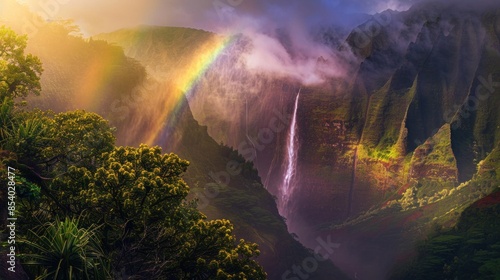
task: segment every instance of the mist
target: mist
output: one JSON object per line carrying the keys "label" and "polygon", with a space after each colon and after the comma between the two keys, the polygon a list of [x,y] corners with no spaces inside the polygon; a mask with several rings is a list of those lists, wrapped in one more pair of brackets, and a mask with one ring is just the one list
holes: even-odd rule
{"label": "mist", "polygon": [[38,0],[20,0],[18,2],[25,3],[36,13],[46,20],[73,19],[80,28],[83,36],[91,36],[96,34],[144,25],[175,26],[201,29],[226,35],[242,34],[252,40],[252,50],[244,56],[248,69],[261,73],[268,73],[283,77],[293,78],[305,84],[315,84],[323,82],[324,78],[346,76],[345,68],[350,56],[348,52],[343,53],[317,40],[321,35],[313,32],[335,26],[337,31],[337,40],[342,41],[350,30],[365,21],[370,15],[388,9],[399,10],[408,9],[415,0],[374,1],[364,0],[303,1],[297,0],[288,1],[282,0],[265,1],[231,0],[198,1],[192,0],[151,0],[141,1],[137,0],[125,1],[111,0],[105,1],[91,0],[87,1],[63,0],[42,1]]}
{"label": "mist", "polygon": [[[241,33],[252,41],[252,49],[243,57],[249,70],[295,79],[306,85],[322,83],[328,78],[349,76],[348,65],[352,64],[354,58],[348,48],[339,48],[349,33],[359,25],[370,19],[372,15],[388,10],[406,10],[422,0],[391,0],[387,1],[377,0],[334,0],[292,1],[278,0],[267,1],[227,0],[197,1],[193,0],[140,0],[120,1],[116,0],[100,1],[52,0],[48,1],[34,0],[17,0],[26,4],[36,13],[46,20],[73,19],[80,28],[83,35],[88,36],[143,25],[174,26],[201,29],[229,36]],[[336,43],[332,46],[321,40],[325,30],[333,34]],[[459,3],[472,5],[468,1],[441,0],[452,5]],[[494,1],[473,1],[476,7]]]}

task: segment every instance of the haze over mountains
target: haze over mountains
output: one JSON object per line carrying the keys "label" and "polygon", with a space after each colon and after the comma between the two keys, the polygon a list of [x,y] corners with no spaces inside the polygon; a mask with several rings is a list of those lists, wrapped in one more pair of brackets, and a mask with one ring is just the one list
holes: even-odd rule
{"label": "haze over mountains", "polygon": [[[59,110],[82,108],[98,112],[112,121],[117,128],[118,141],[124,145],[157,144],[191,161],[186,178],[210,218],[227,217],[235,223],[238,236],[259,243],[263,253],[260,259],[272,279],[281,279],[285,272],[312,255],[288,234],[295,233],[302,244],[314,250],[319,240],[331,240],[340,245],[329,257],[343,273],[328,262],[322,262],[310,273],[311,279],[388,279],[396,267],[408,263],[416,254],[416,243],[430,235],[455,226],[468,206],[498,190],[500,179],[500,4],[490,1],[462,1],[388,2],[395,8],[414,6],[405,11],[385,10],[380,1],[371,2],[355,1],[346,6],[343,0],[328,4],[292,1],[286,9],[280,1],[270,4],[263,1],[236,1],[238,5],[225,4],[225,17],[212,7],[190,9],[192,2],[174,7],[181,11],[197,11],[201,26],[173,17],[171,22],[216,32],[177,27],[164,27],[161,16],[150,19],[156,26],[131,27],[82,39],[70,36],[68,29],[49,23],[30,37],[29,49],[44,61],[43,95],[32,99],[39,108]],[[297,117],[298,160],[293,194],[285,223],[280,216],[285,213],[272,196],[279,197],[287,156],[287,139],[296,96],[300,90]],[[74,15],[77,4],[60,7],[61,15]],[[229,176],[227,163],[236,161],[241,171]],[[124,26],[119,22],[87,31],[94,33],[106,26]],[[145,23],[138,17],[126,24]],[[211,198],[210,189],[218,185],[216,195]],[[216,143],[222,143],[238,151],[240,156],[229,148]],[[365,13],[381,12],[371,17]]]}
{"label": "haze over mountains", "polygon": [[[357,221],[353,219],[366,211],[368,217],[384,214],[384,219],[396,219],[390,227],[369,229],[375,237],[369,241],[355,239],[356,231],[347,238],[340,230],[337,235],[351,247],[335,255],[336,260],[351,268],[371,263],[368,274],[384,278],[395,257],[410,250],[412,242],[433,222],[449,225],[469,203],[494,189],[498,184],[494,176],[479,185],[467,183],[478,171],[476,164],[486,158],[498,146],[498,120],[495,76],[498,72],[498,9],[478,5],[473,9],[468,5],[432,2],[418,5],[405,12],[387,11],[370,19],[346,36],[346,45],[326,31],[317,38],[325,46],[337,40],[341,42],[335,52],[348,54],[346,47],[354,53],[342,67],[349,75],[327,76],[328,84],[304,86],[304,80],[257,74],[244,67],[246,47],[254,42],[242,35],[203,77],[189,100],[195,118],[208,127],[211,136],[238,149],[247,159],[253,159],[268,190],[277,196],[283,177],[287,134],[277,134],[271,143],[253,145],[248,139],[258,139],[259,130],[266,127],[278,107],[292,113],[294,98],[302,82],[302,98],[298,107],[300,142],[297,185],[299,190],[294,197],[294,214],[286,218],[289,228],[298,234],[301,241],[312,247],[318,234],[323,235],[328,224],[340,224],[350,217],[366,233],[362,221],[369,219],[365,217]],[[172,48],[155,44],[155,29],[145,29],[114,32],[100,37],[123,45],[127,54],[160,69],[169,63],[155,51],[160,47],[166,55]],[[413,207],[429,211],[401,223],[402,216],[416,215]],[[387,237],[402,229],[411,234],[388,241]],[[134,43],[129,39],[138,34],[151,39]],[[364,246],[362,256],[354,252]],[[285,49],[287,40],[278,37]],[[252,152],[252,145],[257,151],[256,156]],[[237,102],[244,94],[245,101]],[[316,62],[321,66],[321,55]]]}

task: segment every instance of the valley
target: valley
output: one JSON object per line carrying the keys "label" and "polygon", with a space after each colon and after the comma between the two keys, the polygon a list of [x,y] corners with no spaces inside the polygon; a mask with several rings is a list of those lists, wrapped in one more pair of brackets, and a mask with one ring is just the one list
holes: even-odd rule
{"label": "valley", "polygon": [[[350,247],[333,258],[335,263],[349,262],[359,257],[353,248],[367,247],[358,263],[373,262],[373,271],[359,272],[360,275],[378,274],[383,280],[394,261],[412,252],[415,241],[424,238],[434,224],[446,227],[453,225],[461,211],[473,201],[476,193],[487,193],[495,189],[495,185],[486,185],[474,190],[468,182],[475,172],[470,169],[471,161],[479,162],[484,157],[465,155],[464,145],[469,147],[480,139],[490,138],[491,132],[471,129],[478,114],[487,114],[491,131],[499,121],[497,113],[484,111],[480,105],[472,110],[467,109],[468,104],[486,74],[498,77],[498,68],[490,68],[483,63],[499,60],[498,31],[492,27],[498,19],[491,15],[459,17],[460,11],[455,14],[446,12],[447,6],[437,7],[438,15],[423,12],[432,7],[420,6],[401,13],[392,13],[392,21],[359,52],[361,61],[351,79],[333,79],[321,86],[302,86],[298,113],[299,148],[295,184],[299,187],[291,199],[292,214],[286,216],[289,230],[297,234],[300,241],[310,248],[314,246],[316,237],[331,234]],[[287,134],[277,136],[254,156],[238,145],[248,136],[247,126],[252,136],[252,128],[264,127],[274,108],[293,114],[294,93],[299,86],[292,81],[269,81],[267,77],[241,69],[242,62],[238,55],[246,49],[236,42],[229,53],[218,59],[216,70],[207,72],[189,99],[196,119],[208,127],[208,133],[215,139],[236,148],[247,158],[252,159],[269,192],[278,197],[286,169]],[[246,118],[227,118],[218,114],[230,105],[237,116],[245,112]],[[119,32],[101,37],[119,43],[127,40]],[[367,223],[388,223],[392,219],[390,228],[365,229]],[[237,98],[242,91],[251,102],[245,104],[228,103]],[[147,54],[150,46],[140,51],[136,58],[142,61],[152,61]],[[365,235],[381,236],[370,242],[379,246],[375,248],[363,241]],[[365,253],[385,251],[387,247],[396,248],[382,257]],[[488,95],[488,105],[498,102],[497,95]],[[347,39],[354,48],[356,35],[354,31]],[[494,145],[488,144],[478,149],[491,151]],[[465,136],[463,132],[472,130],[477,134]],[[427,210],[422,213],[415,212],[414,207]],[[376,265],[378,260],[384,260],[385,265]],[[413,194],[415,202],[406,201]],[[340,228],[332,232],[324,228]],[[390,43],[398,39],[397,46]],[[453,29],[447,23],[453,21]],[[409,233],[400,236],[400,231]]]}
{"label": "valley", "polygon": [[[498,227],[496,221],[489,226],[484,221],[498,217],[498,191],[500,181],[500,5],[492,3],[471,7],[468,3],[453,4],[447,1],[422,1],[402,11],[388,9],[370,16],[361,15],[362,21],[339,32],[327,27],[314,29],[312,59],[301,52],[307,43],[294,41],[286,29],[276,31],[275,41],[266,41],[276,53],[285,52],[289,57],[276,56],[289,68],[276,70],[270,57],[258,53],[260,34],[240,32],[225,34],[193,28],[144,25],[83,37],[73,34],[73,26],[56,22],[43,23],[29,36],[27,51],[40,58],[44,69],[41,79],[41,95],[28,97],[28,108],[62,112],[79,109],[100,114],[114,127],[117,145],[139,147],[142,143],[161,147],[164,153],[174,153],[191,163],[182,177],[189,187],[188,200],[197,200],[197,206],[210,220],[227,219],[234,223],[234,236],[259,244],[260,256],[256,258],[270,279],[415,279],[451,279],[467,272],[469,277],[498,277],[498,256],[492,248],[498,245],[498,235],[485,233],[485,229]],[[473,270],[464,272],[462,266],[473,257],[457,249],[458,244],[485,251],[485,256],[475,256]],[[267,58],[266,69],[253,66],[260,56]],[[324,254],[328,261],[318,261],[318,245]],[[302,67],[312,73],[289,72]],[[10,27],[22,33],[22,23]]]}

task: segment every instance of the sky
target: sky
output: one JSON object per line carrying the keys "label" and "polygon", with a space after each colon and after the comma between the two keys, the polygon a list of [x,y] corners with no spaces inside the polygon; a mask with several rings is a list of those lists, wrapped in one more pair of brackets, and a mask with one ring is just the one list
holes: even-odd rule
{"label": "sky", "polygon": [[[347,75],[344,59],[351,54],[339,53],[326,45],[315,42],[311,31],[317,31],[324,27],[342,26],[349,31],[367,20],[367,15],[388,10],[405,10],[418,0],[206,0],[29,0],[16,0],[29,6],[31,10],[46,20],[73,19],[80,28],[82,35],[87,36],[143,25],[152,25],[186,27],[201,29],[225,35],[243,34],[252,39],[253,49],[243,57],[245,65],[251,70],[276,74],[280,76],[295,78],[305,84],[315,84],[322,83],[325,77],[335,77]],[[321,57],[327,62],[320,65],[317,60]]]}
{"label": "sky", "polygon": [[399,10],[408,8],[415,0],[307,0],[145,0],[17,0],[31,6],[32,10],[48,19],[61,19],[72,18],[81,27],[83,34],[90,35],[143,24],[190,27],[212,31],[231,30],[235,28],[245,28],[249,25],[263,24],[267,25],[292,24],[302,25],[320,22],[347,22],[351,19],[353,14],[379,12],[390,8]]}

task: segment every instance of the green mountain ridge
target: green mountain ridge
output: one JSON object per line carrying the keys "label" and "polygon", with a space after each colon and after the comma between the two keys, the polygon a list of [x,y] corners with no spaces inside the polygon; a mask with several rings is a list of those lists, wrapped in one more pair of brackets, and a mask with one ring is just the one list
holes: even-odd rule
{"label": "green mountain ridge", "polygon": [[[412,29],[415,22],[422,22],[422,27],[414,42],[409,42],[407,50],[401,56],[400,65],[391,65],[394,75],[383,75],[371,74],[370,69],[386,56],[392,56],[398,52],[388,44],[383,32],[371,40],[376,47],[365,51],[366,59],[360,67],[360,75],[354,83],[352,96],[357,96],[360,100],[353,99],[351,111],[368,113],[349,119],[364,128],[360,130],[360,145],[355,150],[357,161],[355,170],[354,203],[365,207],[359,216],[355,215],[345,226],[335,226],[353,234],[348,238],[352,243],[351,252],[355,252],[358,247],[373,248],[364,250],[353,258],[359,258],[357,263],[377,263],[376,259],[399,258],[412,252],[412,242],[425,238],[433,224],[448,227],[456,224],[458,215],[469,205],[498,187],[496,160],[489,162],[497,152],[499,121],[497,110],[492,109],[499,100],[494,80],[499,78],[498,65],[499,52],[498,11],[461,11],[451,8],[429,12],[430,6],[419,6],[400,14],[408,28]],[[489,164],[491,174],[485,175],[477,164],[483,160]],[[366,86],[365,80],[379,80],[380,88]],[[384,253],[384,258],[375,253],[370,257],[365,252],[380,252],[383,248],[393,248]],[[372,271],[381,271],[384,265],[393,266],[380,261],[380,266]],[[381,273],[373,278],[385,279],[388,274]],[[411,234],[395,234],[399,229]],[[404,210],[391,210],[396,205]],[[378,236],[365,241],[366,236]],[[340,236],[345,236],[340,230],[336,230]],[[452,21],[452,28],[446,25]],[[377,224],[387,225],[380,228]]]}

